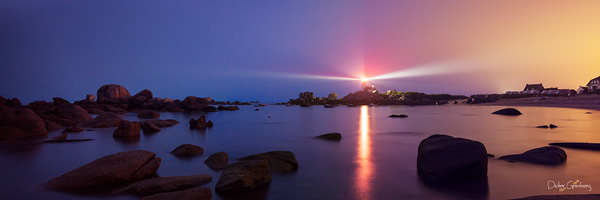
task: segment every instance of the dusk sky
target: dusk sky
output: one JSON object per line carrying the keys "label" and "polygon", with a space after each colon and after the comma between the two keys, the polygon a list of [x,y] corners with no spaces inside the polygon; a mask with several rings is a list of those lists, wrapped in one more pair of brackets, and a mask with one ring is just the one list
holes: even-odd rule
{"label": "dusk sky", "polygon": [[600,2],[596,1],[363,1],[64,1],[9,1],[0,1],[0,95],[9,98],[17,97],[25,103],[59,97],[72,101],[84,99],[86,94],[96,94],[96,90],[104,84],[113,83],[125,86],[133,94],[148,88],[157,96],[183,99],[187,96],[211,97],[218,100],[282,102],[297,97],[299,92],[312,91],[319,97],[334,91],[342,96],[360,89],[360,81],[310,78],[316,76],[385,78],[370,81],[380,90],[412,91],[456,94],[499,93],[509,90],[522,90],[526,83],[541,83],[545,86],[574,89],[600,74]]}

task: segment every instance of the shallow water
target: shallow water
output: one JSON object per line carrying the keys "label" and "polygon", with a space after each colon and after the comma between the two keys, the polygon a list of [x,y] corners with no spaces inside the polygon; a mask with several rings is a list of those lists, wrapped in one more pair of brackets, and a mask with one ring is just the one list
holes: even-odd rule
{"label": "shallow water", "polygon": [[[182,123],[152,135],[142,134],[139,140],[125,141],[111,138],[114,128],[99,129],[68,135],[69,139],[95,139],[88,142],[44,144],[39,140],[26,144],[0,144],[0,176],[3,180],[0,187],[0,199],[84,199],[97,198],[138,199],[130,195],[80,195],[40,190],[37,186],[51,179],[103,156],[123,151],[143,149],[155,152],[163,161],[158,171],[158,176],[172,176],[208,174],[214,177],[209,185],[213,191],[213,198],[221,199],[225,198],[214,193],[214,187],[221,173],[210,169],[202,162],[212,153],[223,151],[229,154],[230,160],[252,154],[276,150],[286,150],[294,152],[300,166],[297,172],[289,174],[274,174],[272,184],[252,197],[269,199],[504,199],[546,194],[587,194],[600,192],[600,152],[566,149],[568,160],[566,164],[556,167],[507,162],[489,158],[487,181],[478,184],[446,186],[442,187],[425,185],[419,181],[416,171],[417,148],[420,141],[433,134],[439,133],[481,141],[486,147],[488,152],[497,156],[519,153],[555,142],[600,142],[600,134],[598,130],[599,114],[584,114],[590,110],[555,108],[517,107],[524,115],[514,117],[489,114],[503,107],[487,106],[423,106],[419,107],[389,106],[337,107],[330,110],[317,105],[310,108],[278,106],[266,106],[255,112],[252,106],[241,106],[241,111],[224,111],[207,114],[207,119],[214,121],[214,127],[205,131],[189,130],[187,122],[192,117],[197,118],[201,113],[161,113],[161,119],[176,119]],[[204,155],[191,159],[179,159],[168,153],[179,145],[188,143],[197,145],[206,149]],[[565,184],[570,180],[593,186],[591,192],[586,189],[564,190],[548,189],[547,182],[552,181]],[[311,137],[329,132],[340,132],[343,136],[341,143],[319,140]],[[557,129],[539,129],[533,127],[552,123],[558,125]],[[408,118],[387,118],[391,114],[408,114]],[[130,120],[136,120],[134,113],[123,116]],[[60,135],[58,131],[50,133],[49,137]]]}

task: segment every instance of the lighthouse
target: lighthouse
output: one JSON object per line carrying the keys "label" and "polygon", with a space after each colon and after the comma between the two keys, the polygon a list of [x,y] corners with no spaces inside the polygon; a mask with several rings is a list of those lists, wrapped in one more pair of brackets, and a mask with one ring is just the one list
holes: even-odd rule
{"label": "lighthouse", "polygon": [[361,82],[362,84],[362,90],[365,90],[367,87],[367,79],[366,78],[362,78]]}

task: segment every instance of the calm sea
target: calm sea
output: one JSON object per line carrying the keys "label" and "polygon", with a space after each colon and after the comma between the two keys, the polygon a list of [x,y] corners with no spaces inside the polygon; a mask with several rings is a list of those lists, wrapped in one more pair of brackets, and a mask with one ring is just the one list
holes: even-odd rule
{"label": "calm sea", "polygon": [[[207,114],[207,119],[214,121],[214,127],[205,131],[192,130],[188,128],[188,119],[200,117],[200,113],[161,113],[161,119],[176,119],[182,123],[151,135],[142,134],[139,140],[125,141],[111,138],[114,128],[100,129],[68,135],[70,139],[95,139],[88,142],[43,144],[39,140],[24,144],[0,144],[0,199],[85,199],[98,198],[135,199],[139,197],[127,195],[78,195],[40,190],[37,186],[53,178],[103,156],[127,150],[151,150],[163,159],[158,172],[158,176],[175,176],[205,174],[213,175],[213,181],[208,185],[213,189],[213,199],[224,199],[214,192],[214,187],[221,172],[211,170],[202,162],[213,153],[223,151],[229,153],[230,161],[247,155],[276,150],[286,150],[294,152],[299,163],[299,171],[289,174],[274,174],[272,183],[266,189],[256,192],[253,197],[266,199],[504,199],[546,194],[587,194],[600,192],[600,152],[566,149],[568,156],[566,164],[555,167],[518,163],[511,163],[489,158],[487,181],[474,185],[457,185],[441,187],[424,185],[418,178],[416,171],[417,148],[420,141],[433,134],[445,134],[480,141],[486,146],[488,153],[498,156],[519,153],[555,142],[600,142],[600,112],[578,109],[517,107],[524,115],[514,117],[489,114],[503,107],[491,106],[374,106],[325,108],[319,105],[307,108],[279,106],[266,106],[257,111],[251,106],[241,106],[241,111],[224,111]],[[168,153],[179,145],[188,143],[197,145],[206,149],[204,155],[191,159],[179,159]],[[549,181],[562,184],[578,180],[583,184],[591,185],[593,190],[583,189],[569,189],[561,192],[557,189],[548,189]],[[343,137],[340,143],[313,139],[316,135],[338,131]],[[551,123],[558,125],[556,129],[539,129],[534,127]],[[407,114],[408,118],[387,118],[391,114]],[[124,119],[137,120],[134,114],[125,114]],[[49,133],[49,137],[60,135],[58,131]]]}

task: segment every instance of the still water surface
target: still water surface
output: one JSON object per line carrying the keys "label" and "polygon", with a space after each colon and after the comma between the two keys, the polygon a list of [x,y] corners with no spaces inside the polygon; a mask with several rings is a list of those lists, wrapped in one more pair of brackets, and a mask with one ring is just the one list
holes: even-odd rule
{"label": "still water surface", "polygon": [[[40,140],[24,144],[0,144],[0,199],[88,199],[92,198],[137,199],[137,196],[123,195],[91,196],[45,191],[36,188],[39,184],[106,155],[129,150],[151,150],[163,159],[158,172],[158,176],[175,176],[205,174],[213,175],[213,180],[209,185],[213,190],[221,172],[209,169],[203,162],[210,154],[222,151],[227,152],[231,160],[252,154],[276,150],[286,150],[294,152],[300,166],[297,172],[289,174],[273,174],[273,181],[265,191],[253,196],[266,199],[505,199],[544,194],[587,194],[600,192],[600,152],[566,149],[568,160],[566,164],[556,167],[542,166],[520,163],[511,163],[490,158],[488,166],[488,180],[476,185],[460,185],[444,187],[428,186],[419,181],[416,172],[417,147],[421,140],[433,134],[445,134],[480,141],[485,145],[489,153],[498,156],[523,152],[530,149],[544,146],[552,142],[600,142],[598,127],[600,116],[594,111],[560,108],[516,107],[525,114],[515,117],[492,115],[490,113],[503,107],[487,106],[423,106],[419,107],[389,106],[337,107],[330,110],[317,105],[310,108],[278,106],[268,106],[256,111],[250,106],[241,106],[241,111],[224,111],[207,114],[207,118],[213,121],[216,126],[205,131],[189,130],[187,123],[188,119],[200,117],[201,113],[161,113],[161,119],[176,119],[182,123],[152,135],[142,134],[139,140],[127,141],[112,138],[113,128],[69,134],[70,139],[95,139],[88,142],[48,144],[41,144]],[[191,159],[179,159],[168,153],[179,145],[188,143],[197,145],[206,149],[204,155]],[[548,189],[548,181],[565,183],[576,180],[592,186],[591,192],[586,189],[564,190]],[[333,142],[314,139],[315,135],[339,131],[343,136],[342,142]],[[533,127],[552,123],[558,125],[557,129],[539,129]],[[407,114],[409,118],[387,118],[391,114]],[[137,120],[134,114],[125,114],[124,119]],[[49,133],[49,137],[60,135],[58,131]],[[213,193],[213,199],[225,198]]]}

